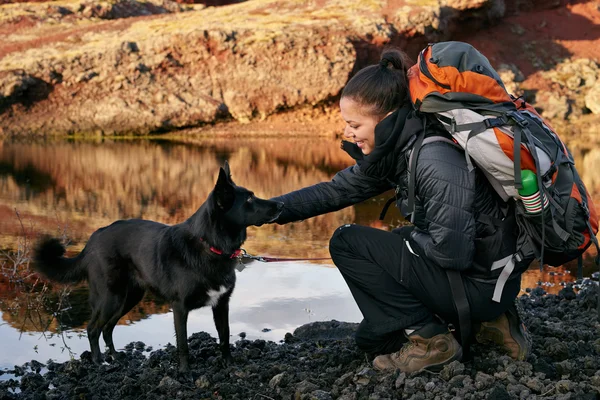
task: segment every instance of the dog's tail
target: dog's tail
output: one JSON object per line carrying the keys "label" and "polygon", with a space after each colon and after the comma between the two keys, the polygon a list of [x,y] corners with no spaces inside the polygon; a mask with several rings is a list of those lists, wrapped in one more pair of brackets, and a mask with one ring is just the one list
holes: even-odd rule
{"label": "dog's tail", "polygon": [[68,258],[63,256],[65,252],[65,248],[58,239],[50,237],[44,237],[35,248],[33,268],[40,273],[49,279],[61,283],[74,283],[82,281],[87,278],[87,270],[81,261],[82,256],[81,253],[77,256],[73,258]]}

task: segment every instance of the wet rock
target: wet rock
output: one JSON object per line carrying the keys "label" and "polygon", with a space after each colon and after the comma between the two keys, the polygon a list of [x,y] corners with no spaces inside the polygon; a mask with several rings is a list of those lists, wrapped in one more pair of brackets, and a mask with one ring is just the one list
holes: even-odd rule
{"label": "wet rock", "polygon": [[349,323],[332,320],[332,321],[309,323],[298,328],[294,331],[293,336],[299,339],[306,340],[335,340],[340,339],[353,338],[358,326],[356,323]]}
{"label": "wet rock", "polygon": [[568,285],[563,289],[559,291],[558,296],[567,300],[573,300],[576,298],[576,294],[574,290],[572,285]]}
{"label": "wet rock", "polygon": [[47,388],[48,384],[43,376],[39,375],[39,373],[26,373],[21,379],[20,387],[22,391],[34,391],[43,390]]}

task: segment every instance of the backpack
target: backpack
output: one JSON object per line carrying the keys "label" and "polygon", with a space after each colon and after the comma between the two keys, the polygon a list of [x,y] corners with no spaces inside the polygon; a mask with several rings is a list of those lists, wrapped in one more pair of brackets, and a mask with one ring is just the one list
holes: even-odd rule
{"label": "backpack", "polygon": [[[486,57],[469,44],[455,41],[430,44],[420,52],[417,63],[408,70],[409,89],[414,108],[423,118],[424,124],[432,117],[447,130],[454,140],[464,151],[469,168],[479,168],[502,199],[511,205],[518,228],[517,252],[504,262],[504,269],[498,279],[493,299],[499,302],[504,284],[514,271],[521,260],[529,260],[524,267],[536,257],[540,262],[540,270],[544,262],[551,266],[558,266],[579,257],[579,273],[581,277],[581,256],[593,242],[597,247],[598,218],[595,207],[576,169],[572,155],[553,128],[526,102],[509,94],[499,76]],[[522,170],[531,171],[538,190],[537,201],[533,206],[529,197],[523,195]],[[464,290],[459,277],[448,274],[456,300]],[[414,173],[409,175],[409,209],[414,206]],[[423,143],[423,133],[415,142],[412,152],[416,154]],[[408,171],[415,171],[417,155],[412,153]],[[457,308],[461,317],[460,307],[457,299]],[[595,263],[599,263],[600,252]]]}
{"label": "backpack", "polygon": [[[469,44],[461,42],[442,42],[428,45],[420,54],[417,62],[408,72],[410,95],[415,108],[419,113],[432,115],[441,123],[464,150],[467,163],[470,169],[476,166],[482,170],[495,190],[504,201],[515,201],[516,217],[520,232],[518,245],[523,257],[532,255],[551,266],[559,266],[582,255],[592,243],[597,245],[598,219],[595,207],[576,169],[572,155],[553,128],[534,109],[521,98],[515,98],[508,94],[498,74],[492,67],[486,57]],[[518,193],[523,187],[521,170],[534,171],[539,191],[538,207],[541,212],[533,214],[527,211],[528,202]]]}

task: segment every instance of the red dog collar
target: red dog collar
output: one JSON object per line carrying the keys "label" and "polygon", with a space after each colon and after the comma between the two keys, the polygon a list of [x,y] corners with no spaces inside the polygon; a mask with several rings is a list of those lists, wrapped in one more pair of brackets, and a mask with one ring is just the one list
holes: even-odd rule
{"label": "red dog collar", "polygon": [[[216,254],[221,255],[223,254],[223,251],[216,248],[212,246],[209,246],[210,251]],[[231,259],[239,257],[242,252],[242,250],[241,249],[237,249],[229,258],[231,258]],[[202,238],[200,238],[201,243],[206,241]]]}

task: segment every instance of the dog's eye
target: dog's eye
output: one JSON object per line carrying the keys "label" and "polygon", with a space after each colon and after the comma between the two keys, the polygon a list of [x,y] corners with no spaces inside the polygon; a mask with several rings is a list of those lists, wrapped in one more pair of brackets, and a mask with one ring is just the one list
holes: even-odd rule
{"label": "dog's eye", "polygon": [[255,196],[250,196],[247,198],[247,202],[250,203],[254,202],[253,201],[253,197]]}

